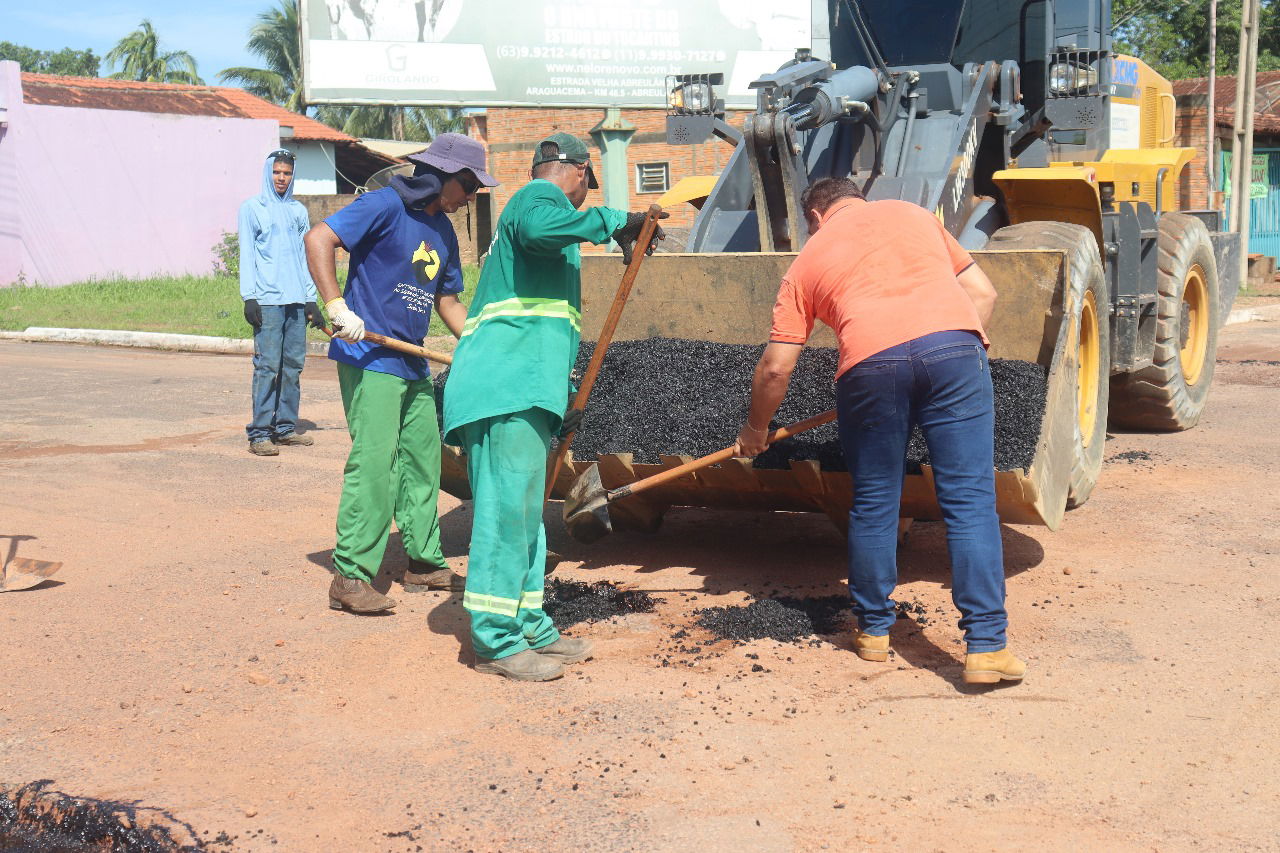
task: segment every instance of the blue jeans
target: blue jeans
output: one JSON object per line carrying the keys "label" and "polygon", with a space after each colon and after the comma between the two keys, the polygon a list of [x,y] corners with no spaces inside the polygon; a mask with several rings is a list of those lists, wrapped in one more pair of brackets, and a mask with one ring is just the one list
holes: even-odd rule
{"label": "blue jeans", "polygon": [[306,320],[303,304],[261,305],[262,324],[254,336],[253,378],[252,382],[253,418],[246,430],[250,442],[285,436],[295,431],[300,401],[300,377],[306,354]]}
{"label": "blue jeans", "polygon": [[919,424],[928,445],[937,498],[945,523],[952,571],[953,601],[960,613],[969,653],[996,651],[1005,648],[1007,621],[1001,535],[996,508],[994,478],[993,392],[986,353],[978,337],[971,332],[949,331],[930,334],[879,352],[847,370],[837,381],[837,401],[841,442],[855,488],[849,530],[849,579],[854,611],[862,631],[872,635],[887,635],[896,615],[890,596],[897,583],[896,536],[908,441],[913,424]]}

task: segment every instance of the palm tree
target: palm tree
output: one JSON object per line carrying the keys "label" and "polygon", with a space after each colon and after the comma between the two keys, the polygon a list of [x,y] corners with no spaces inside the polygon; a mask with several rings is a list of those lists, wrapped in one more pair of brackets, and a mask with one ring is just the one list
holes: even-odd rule
{"label": "palm tree", "polygon": [[198,75],[195,59],[186,51],[161,52],[159,39],[150,21],[143,18],[139,28],[122,38],[104,57],[108,66],[119,65],[121,70],[111,74],[110,78],[149,82],[204,84]]}
{"label": "palm tree", "polygon": [[278,0],[278,5],[259,13],[251,30],[247,50],[264,60],[265,68],[236,67],[228,68],[218,74],[218,80],[240,86],[252,94],[278,104],[296,113],[306,113],[307,107],[303,96],[301,66],[299,51],[299,25],[297,0]]}

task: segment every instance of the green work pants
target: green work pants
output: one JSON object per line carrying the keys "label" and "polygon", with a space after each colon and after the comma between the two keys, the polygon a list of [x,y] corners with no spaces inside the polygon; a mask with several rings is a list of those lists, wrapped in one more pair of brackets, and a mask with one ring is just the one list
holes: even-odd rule
{"label": "green work pants", "polygon": [[344,484],[337,517],[337,540],[333,558],[335,569],[345,577],[372,582],[381,564],[393,516],[402,535],[404,549],[410,558],[436,567],[448,566],[441,550],[437,505],[441,459],[440,439],[432,380],[411,380],[337,363],[340,388],[352,444],[344,472]]}
{"label": "green work pants", "polygon": [[551,415],[543,409],[535,408],[516,413],[480,419],[462,427],[474,504],[474,516],[464,602],[471,618],[473,648],[478,658],[497,659],[554,642],[560,635],[543,609],[546,545],[543,515],[547,457],[549,451]]}

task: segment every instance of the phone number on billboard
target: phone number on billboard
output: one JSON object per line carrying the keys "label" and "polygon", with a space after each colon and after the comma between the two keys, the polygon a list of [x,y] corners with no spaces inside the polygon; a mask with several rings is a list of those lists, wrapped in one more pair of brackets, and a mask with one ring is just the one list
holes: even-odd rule
{"label": "phone number on billboard", "polygon": [[645,49],[624,49],[515,45],[501,45],[496,48],[496,57],[503,59],[567,59],[601,61],[636,61],[690,63],[724,63],[728,58],[726,52],[721,50]]}

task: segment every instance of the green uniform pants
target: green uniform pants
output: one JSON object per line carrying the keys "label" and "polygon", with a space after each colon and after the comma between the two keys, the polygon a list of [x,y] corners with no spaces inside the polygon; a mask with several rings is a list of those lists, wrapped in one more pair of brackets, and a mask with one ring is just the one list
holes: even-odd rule
{"label": "green uniform pants", "polygon": [[441,549],[437,505],[441,459],[440,438],[432,380],[409,380],[340,363],[336,366],[352,445],[345,468],[343,488],[337,519],[337,541],[333,558],[335,569],[345,577],[372,582],[381,564],[393,516],[402,536],[405,551],[410,558],[441,568],[447,565]]}
{"label": "green uniform pants", "polygon": [[471,617],[473,647],[478,658],[496,659],[553,643],[560,635],[543,609],[544,574],[546,546],[543,516],[547,457],[550,445],[550,414],[538,407],[517,413],[480,419],[460,428],[467,453],[469,478],[474,498],[474,516],[464,602]]}

